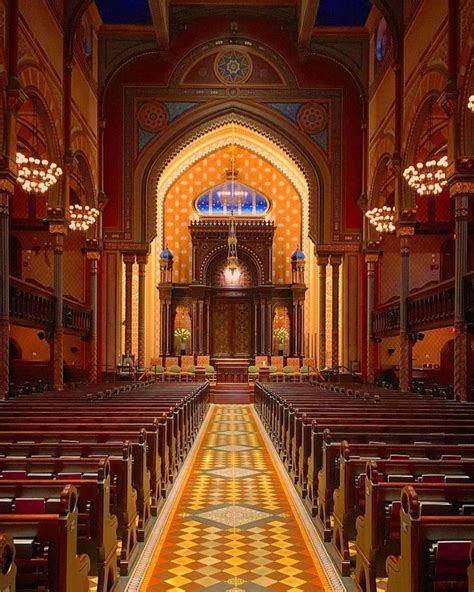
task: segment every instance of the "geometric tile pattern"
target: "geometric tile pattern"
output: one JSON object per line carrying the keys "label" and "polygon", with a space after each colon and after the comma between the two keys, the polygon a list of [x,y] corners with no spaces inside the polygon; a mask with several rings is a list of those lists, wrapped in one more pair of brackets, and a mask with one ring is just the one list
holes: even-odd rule
{"label": "geometric tile pattern", "polygon": [[215,406],[209,426],[181,494],[165,528],[140,591],[159,592],[167,591],[182,592],[258,592],[266,590],[277,592],[325,592],[316,562],[296,519],[294,510],[284,489],[248,406],[244,405]]}

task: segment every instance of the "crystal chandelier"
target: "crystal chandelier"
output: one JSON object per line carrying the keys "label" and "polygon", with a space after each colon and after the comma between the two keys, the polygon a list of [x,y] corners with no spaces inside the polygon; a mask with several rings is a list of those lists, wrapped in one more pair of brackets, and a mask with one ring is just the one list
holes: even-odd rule
{"label": "crystal chandelier", "polygon": [[474,113],[474,95],[472,95],[469,97],[468,104],[468,106],[467,104],[469,110]]}
{"label": "crystal chandelier", "polygon": [[[415,165],[408,166],[404,171],[403,175],[410,188],[417,192],[421,196],[432,196],[440,194],[447,183],[446,172],[448,165],[448,157],[445,155],[439,158],[432,157],[424,162],[419,162]],[[432,140],[433,130],[432,120],[433,104],[431,104],[428,120],[428,127],[427,150],[428,154],[434,153],[434,148]]]}
{"label": "crystal chandelier", "polygon": [[99,210],[95,208],[92,208],[87,205],[83,206],[79,204],[69,205],[69,228],[72,230],[87,231],[96,221],[99,215]]}
{"label": "crystal chandelier", "polygon": [[365,213],[369,221],[376,229],[380,233],[391,233],[395,231],[395,218],[394,207],[385,206],[379,207],[375,207]]}
{"label": "crystal chandelier", "polygon": [[[35,193],[42,194],[49,190],[49,188],[55,184],[64,171],[54,162],[50,162],[46,159],[35,156],[27,156],[18,150],[16,157],[16,163],[18,167],[17,181],[27,193]],[[36,102],[33,98],[33,151],[39,154],[38,145],[38,138],[37,117]]]}

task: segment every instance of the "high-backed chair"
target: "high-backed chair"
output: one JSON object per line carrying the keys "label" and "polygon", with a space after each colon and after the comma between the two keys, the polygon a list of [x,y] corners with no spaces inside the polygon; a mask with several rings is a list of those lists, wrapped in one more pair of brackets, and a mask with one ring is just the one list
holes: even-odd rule
{"label": "high-backed chair", "polygon": [[178,357],[166,357],[165,364],[166,371],[167,369],[168,371],[171,367],[172,366],[178,366],[179,368],[179,361]]}
{"label": "high-backed chair", "polygon": [[248,368],[248,382],[250,383],[254,383],[258,380],[259,376],[259,367],[255,365],[250,365]]}
{"label": "high-backed chair", "polygon": [[217,379],[217,374],[213,366],[209,365],[205,367],[205,379],[212,383],[213,382],[215,383]]}
{"label": "high-backed chair", "polygon": [[189,365],[182,368],[181,376],[181,380],[185,381],[186,382],[192,382],[195,380],[196,370],[196,366],[193,364],[189,364]]}
{"label": "high-backed chair", "polygon": [[287,364],[283,369],[283,378],[284,382],[289,382],[297,380],[300,380],[300,375],[299,368]]}
{"label": "high-backed chair", "polygon": [[194,355],[182,355],[181,358],[181,364],[180,364],[183,371],[185,371],[189,366],[194,365]]}
{"label": "high-backed chair", "polygon": [[134,355],[126,355],[122,355],[121,363],[117,367],[117,378],[120,380],[133,380],[135,377],[135,370],[136,372],[135,364]]}
{"label": "high-backed chair", "polygon": [[286,359],[288,360],[287,361],[286,365],[290,367],[295,369],[295,371],[298,371],[300,367],[301,364],[300,359],[299,357],[290,357]]}
{"label": "high-backed chair", "polygon": [[156,380],[163,381],[164,381],[165,369],[161,364],[155,364],[151,369],[152,374],[154,375]]}
{"label": "high-backed chair", "polygon": [[181,381],[181,367],[176,364],[169,366],[166,370],[164,374],[165,378],[165,380],[170,381]]}
{"label": "high-backed chair", "polygon": [[278,373],[283,371],[284,360],[284,356],[271,356],[271,366],[275,366]]}
{"label": "high-backed chair", "polygon": [[208,355],[198,355],[197,358],[196,366],[199,368],[205,368],[210,365],[210,356]]}
{"label": "high-backed chair", "polygon": [[257,368],[266,367],[268,366],[268,356],[256,356],[255,359],[255,365]]}

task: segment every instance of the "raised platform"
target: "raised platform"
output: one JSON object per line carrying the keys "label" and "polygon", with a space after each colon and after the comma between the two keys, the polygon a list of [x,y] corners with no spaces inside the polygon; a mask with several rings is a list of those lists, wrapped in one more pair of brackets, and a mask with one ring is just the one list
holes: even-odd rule
{"label": "raised platform", "polygon": [[254,385],[250,385],[247,383],[218,383],[215,385],[211,386],[210,393],[210,399],[211,403],[222,404],[250,404],[254,402]]}

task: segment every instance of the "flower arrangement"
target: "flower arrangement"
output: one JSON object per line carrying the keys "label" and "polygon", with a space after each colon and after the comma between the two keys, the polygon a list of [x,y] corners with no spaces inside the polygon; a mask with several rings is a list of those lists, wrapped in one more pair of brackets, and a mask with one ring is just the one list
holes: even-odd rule
{"label": "flower arrangement", "polygon": [[179,340],[181,344],[183,344],[187,342],[191,335],[191,332],[186,328],[176,328],[174,332],[174,336]]}
{"label": "flower arrangement", "polygon": [[289,332],[287,328],[283,327],[279,327],[274,330],[274,336],[277,341],[280,345],[284,344],[285,340],[287,340],[289,336]]}

